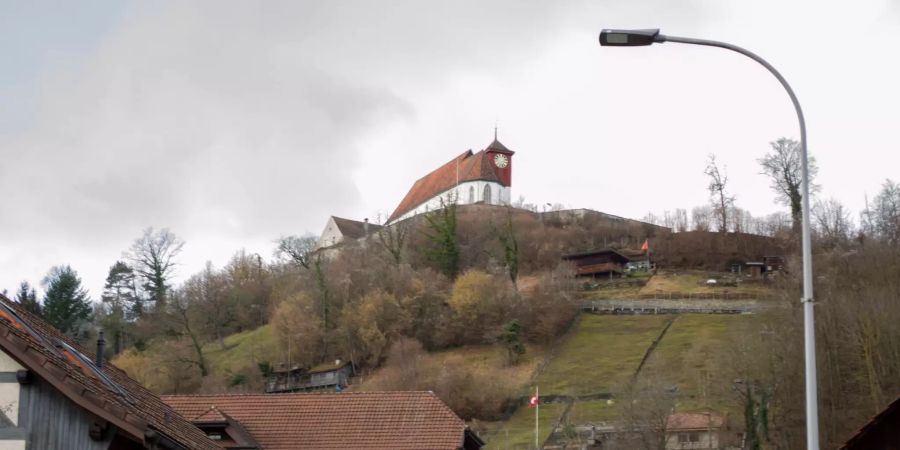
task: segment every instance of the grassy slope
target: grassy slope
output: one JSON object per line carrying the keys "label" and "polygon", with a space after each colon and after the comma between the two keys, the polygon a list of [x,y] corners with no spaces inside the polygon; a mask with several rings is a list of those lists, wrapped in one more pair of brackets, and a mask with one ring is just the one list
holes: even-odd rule
{"label": "grassy slope", "polygon": [[591,400],[587,401],[576,401],[569,415],[569,422],[578,425],[596,425],[613,422],[618,418],[618,410],[613,400]]}
{"label": "grassy slope", "polygon": [[[533,449],[534,438],[535,412],[532,408],[525,406],[517,409],[508,421],[500,423],[480,423],[479,435],[487,441],[486,450],[500,449]],[[561,403],[553,403],[540,405],[539,436],[539,441],[543,442],[549,435],[565,409],[566,405]]]}
{"label": "grassy slope", "polygon": [[[427,354],[422,363],[426,369],[443,367],[448,360],[456,364],[460,361],[468,368],[474,372],[487,372],[516,386],[524,393],[527,388],[527,383],[545,355],[545,349],[541,346],[526,344],[526,351],[517,365],[510,367],[506,366],[505,361],[506,355],[503,349],[498,346],[487,345],[469,346]],[[377,389],[381,382],[382,372],[377,370],[371,375],[364,377],[360,385],[351,387],[352,390],[364,391]]]}
{"label": "grassy slope", "polygon": [[636,370],[647,348],[659,334],[669,316],[605,316],[589,314],[582,314],[571,336],[564,342],[551,362],[538,377],[537,382],[543,394],[580,395],[612,391],[623,385]]}
{"label": "grassy slope", "polygon": [[268,362],[273,365],[281,360],[282,355],[278,352],[279,348],[273,329],[269,324],[255,329],[231,335],[225,338],[226,349],[223,350],[217,342],[208,343],[204,347],[204,353],[210,368],[211,373],[225,377],[229,377],[234,374],[243,372],[256,374],[261,378],[261,374],[258,370],[258,362]]}
{"label": "grassy slope", "polygon": [[677,385],[679,394],[677,407],[682,410],[709,407],[720,410],[729,408],[727,399],[721,398],[710,386],[723,381],[716,363],[716,353],[739,336],[730,331],[738,322],[752,320],[753,316],[735,315],[714,315],[686,314],[678,317],[646,363],[641,374],[642,379],[656,380]]}
{"label": "grassy slope", "polygon": [[700,294],[722,294],[726,292],[731,293],[750,294],[764,296],[770,292],[769,288],[762,284],[745,282],[733,287],[717,286],[709,286],[705,284],[706,280],[720,277],[727,274],[715,272],[695,271],[662,271],[657,272],[639,292],[641,294],[651,294],[659,292],[665,293]]}

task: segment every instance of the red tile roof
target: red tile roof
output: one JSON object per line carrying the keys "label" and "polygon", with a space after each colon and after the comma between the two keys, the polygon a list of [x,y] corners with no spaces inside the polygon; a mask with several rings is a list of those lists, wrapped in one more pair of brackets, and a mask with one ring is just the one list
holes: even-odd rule
{"label": "red tile roof", "polygon": [[414,391],[410,392],[366,392],[223,395],[208,395],[162,396],[163,400],[185,417],[196,417],[209,410],[212,405],[242,425],[265,450],[310,449],[446,449],[462,448],[466,430],[464,422],[431,392]]}
{"label": "red tile roof", "polygon": [[219,446],[207,438],[205,434],[162,402],[158,396],[149,391],[112,364],[104,363],[101,370],[94,365],[95,353],[82,347],[41,319],[25,310],[4,296],[0,294],[0,348],[37,376],[51,385],[75,404],[114,425],[120,433],[139,442],[145,442],[145,432],[152,430],[186,449],[199,450],[222,450]]}
{"label": "red tile roof", "polygon": [[227,418],[218,410],[215,405],[211,405],[207,410],[203,412],[199,415],[191,419],[192,423],[209,423],[211,422],[216,423],[227,422]]}
{"label": "red tile roof", "polygon": [[463,153],[415,182],[410,190],[391,215],[388,221],[393,221],[439,194],[448,190],[458,183],[480,180],[502,183],[491,163],[490,159],[486,157],[486,152],[493,151],[508,153],[514,153],[495,140],[489,147],[476,153],[469,150]]}

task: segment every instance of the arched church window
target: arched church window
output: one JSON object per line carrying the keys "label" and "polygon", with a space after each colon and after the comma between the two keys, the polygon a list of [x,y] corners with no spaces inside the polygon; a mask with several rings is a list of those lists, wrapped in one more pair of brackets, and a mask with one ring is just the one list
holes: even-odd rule
{"label": "arched church window", "polygon": [[486,184],[484,188],[483,195],[483,199],[482,199],[484,203],[489,204],[491,203],[491,186]]}
{"label": "arched church window", "polygon": [[475,191],[474,186],[470,186],[469,193],[468,203],[471,204],[475,203]]}

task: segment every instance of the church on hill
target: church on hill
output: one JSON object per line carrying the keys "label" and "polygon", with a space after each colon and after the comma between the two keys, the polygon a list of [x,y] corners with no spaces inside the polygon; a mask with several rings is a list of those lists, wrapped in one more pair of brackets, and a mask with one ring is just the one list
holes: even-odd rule
{"label": "church on hill", "polygon": [[514,152],[498,141],[496,135],[492,143],[482,150],[475,152],[468,150],[416,181],[412,187],[388,219],[388,223],[395,223],[429,211],[440,209],[442,204],[446,204],[454,201],[460,205],[479,203],[495,205],[509,205],[511,201],[512,159]]}

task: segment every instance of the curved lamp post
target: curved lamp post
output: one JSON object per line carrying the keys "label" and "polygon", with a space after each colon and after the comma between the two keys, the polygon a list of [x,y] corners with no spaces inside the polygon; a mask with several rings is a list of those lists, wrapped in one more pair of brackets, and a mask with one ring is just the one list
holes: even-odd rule
{"label": "curved lamp post", "polygon": [[599,39],[601,46],[646,46],[655,43],[671,42],[716,47],[727,49],[749,57],[763,66],[778,80],[787,92],[794,106],[800,126],[800,141],[802,156],[802,246],[803,292],[801,301],[804,306],[805,376],[806,396],[807,448],[811,450],[819,450],[815,337],[813,305],[813,280],[811,246],[808,161],[805,120],[798,99],[790,86],[781,74],[771,65],[761,57],[743,48],[730,44],[716,41],[663,35],[659,33],[659,29],[625,30],[603,29],[600,34]]}

